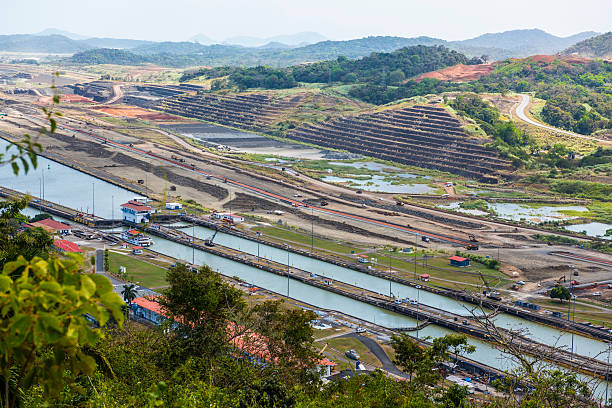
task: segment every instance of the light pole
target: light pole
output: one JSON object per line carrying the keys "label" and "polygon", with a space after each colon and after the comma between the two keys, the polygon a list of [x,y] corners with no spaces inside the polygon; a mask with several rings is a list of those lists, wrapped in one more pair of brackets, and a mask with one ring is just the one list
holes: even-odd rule
{"label": "light pole", "polygon": [[111,198],[111,218],[114,225],[114,195],[112,195]]}
{"label": "light pole", "polygon": [[420,296],[420,290],[421,289],[417,288],[417,322],[416,320],[417,326],[417,340],[419,337],[419,322]]}
{"label": "light pole", "polygon": [[195,223],[193,223],[192,226],[192,266],[195,265]]}
{"label": "light pole", "polygon": [[290,273],[290,250],[289,252],[290,246],[288,245],[286,246],[287,254],[287,297],[289,297],[289,291]]}
{"label": "light pole", "polygon": [[416,273],[417,267],[416,263],[417,257],[417,238],[418,236],[415,232],[415,240],[414,257],[414,279],[416,283]]}
{"label": "light pole", "polygon": [[96,218],[95,217],[95,185],[93,181],[92,182],[92,219]]}
{"label": "light pole", "polygon": [[311,252],[314,252],[314,207],[311,206]]}
{"label": "light pole", "polygon": [[261,236],[261,232],[260,231],[256,231],[256,234],[258,238],[257,241],[257,257],[260,258],[260,244],[259,240]]}
{"label": "light pole", "polygon": [[389,297],[392,298],[391,277],[392,268],[391,263],[392,262],[391,257],[391,247],[389,250]]}
{"label": "light pole", "polygon": [[607,405],[608,401],[608,389],[610,373],[609,371],[610,363],[610,351],[612,343],[608,343],[608,353],[607,357],[606,376],[606,380],[605,399],[604,401]]}

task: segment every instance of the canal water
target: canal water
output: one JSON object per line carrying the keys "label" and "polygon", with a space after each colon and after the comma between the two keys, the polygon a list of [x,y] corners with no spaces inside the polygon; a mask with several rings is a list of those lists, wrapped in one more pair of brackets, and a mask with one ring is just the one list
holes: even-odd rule
{"label": "canal water", "polygon": [[[293,253],[289,253],[285,250],[261,244],[232,235],[219,232],[215,238],[215,243],[232,248],[273,261],[291,266],[309,272],[363,288],[385,295],[389,295],[389,290],[394,296],[402,298],[419,299],[420,303],[431,306],[460,315],[469,316],[473,312],[479,312],[474,305],[425,291],[419,291],[415,288],[383,279],[360,272]],[[552,327],[547,326],[504,313],[501,313],[494,318],[495,323],[501,327],[522,331],[529,337],[539,342],[572,350],[572,335],[568,333],[563,333]],[[578,335],[574,335],[573,344],[574,352],[606,361],[606,344],[588,337]],[[190,236],[193,232],[197,238],[204,239],[210,238],[214,234],[213,230],[199,226],[180,229]],[[159,251],[158,239],[155,239],[156,244],[153,249]]]}
{"label": "canal water", "polygon": [[[196,264],[206,264],[225,276],[236,276],[257,286],[282,294],[289,292],[289,296],[317,307],[341,311],[358,318],[388,327],[410,327],[416,325],[416,320],[339,295],[251,267],[197,250],[157,237],[152,249],[175,258],[191,261],[193,256]],[[96,190],[96,214],[105,217],[111,217],[111,195],[115,198],[115,215],[118,211],[119,204],[133,198],[134,193],[57,163],[40,157],[38,170],[15,177],[7,166],[0,169],[0,186],[8,187],[18,191],[37,193],[43,170],[45,174],[45,198],[73,208],[88,207],[92,182]],[[389,283],[382,279],[290,253],[289,262],[295,267],[369,289],[387,293]],[[480,362],[502,369],[512,368],[514,363],[507,356],[487,343],[470,338],[471,342],[479,348],[472,357]],[[521,324],[527,326],[536,340],[555,345],[555,340],[561,333],[557,330],[501,314],[497,321],[511,327]],[[447,298],[420,291],[420,302],[466,315],[465,306]],[[605,344],[580,336],[574,336],[574,351],[582,355],[594,356],[605,349]],[[218,233],[216,242],[254,254],[257,253],[256,243],[226,234]],[[260,255],[283,262],[287,255],[286,251],[260,245]],[[402,297],[417,298],[416,290],[406,286],[392,283],[391,292]],[[437,337],[450,332],[445,329],[431,325],[420,331],[419,335]],[[207,239],[213,232],[199,226],[195,233]],[[566,344],[568,338],[565,334],[561,339]],[[598,356],[604,361],[607,356]]]}
{"label": "canal water", "polygon": [[[120,218],[119,206],[133,198],[138,194],[76,170],[43,157],[39,156],[37,169],[32,169],[25,175],[21,168],[18,176],[14,175],[10,166],[4,166],[0,168],[0,185],[23,193],[27,193],[42,198],[43,184],[44,179],[44,199],[75,209],[88,212],[104,218],[110,218],[114,215],[116,219]],[[0,150],[3,151],[9,143],[0,138]],[[113,215],[112,206],[113,201],[115,209]]]}

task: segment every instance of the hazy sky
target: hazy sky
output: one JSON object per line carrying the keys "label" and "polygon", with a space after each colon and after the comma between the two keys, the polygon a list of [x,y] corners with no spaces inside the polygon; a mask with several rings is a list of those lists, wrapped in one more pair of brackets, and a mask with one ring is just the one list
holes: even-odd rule
{"label": "hazy sky", "polygon": [[563,36],[589,30],[602,32],[612,30],[612,0],[516,0],[510,1],[478,0],[212,0],[1,0],[0,34],[33,33],[52,27],[90,36],[182,41],[200,32],[216,40],[238,35],[263,37],[307,31],[316,31],[331,39],[347,39],[373,35],[393,35],[409,37],[424,35],[450,40],[461,40],[487,32],[497,32],[520,28],[540,28],[553,34]]}

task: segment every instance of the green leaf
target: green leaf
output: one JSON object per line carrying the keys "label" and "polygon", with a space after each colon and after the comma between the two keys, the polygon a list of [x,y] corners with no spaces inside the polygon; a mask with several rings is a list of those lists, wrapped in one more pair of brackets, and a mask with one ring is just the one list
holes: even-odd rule
{"label": "green leaf", "polygon": [[81,275],[81,286],[82,292],[86,298],[90,298],[92,296],[96,293],[96,284],[91,278],[89,275]]}
{"label": "green leaf", "polygon": [[106,276],[95,274],[90,274],[92,275],[88,275],[95,283],[97,287],[96,293],[99,295],[102,295],[113,291],[113,287],[110,281]]}
{"label": "green leaf", "polygon": [[4,275],[0,275],[0,290],[1,292],[5,292],[9,290],[13,282],[11,278],[8,276]]}

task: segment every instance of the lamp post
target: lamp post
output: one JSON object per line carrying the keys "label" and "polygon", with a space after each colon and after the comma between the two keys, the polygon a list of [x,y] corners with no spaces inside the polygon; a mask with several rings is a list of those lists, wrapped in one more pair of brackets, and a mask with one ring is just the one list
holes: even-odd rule
{"label": "lamp post", "polygon": [[195,265],[195,223],[193,223],[192,226],[192,266]]}
{"label": "lamp post", "polygon": [[417,237],[418,237],[416,233],[415,234],[415,240],[414,257],[414,279],[416,283],[416,273],[417,267],[416,263],[417,257]]}
{"label": "lamp post", "polygon": [[260,258],[260,245],[259,238],[261,237],[261,233],[260,231],[256,231],[256,234],[258,238],[257,243],[257,257]]}
{"label": "lamp post", "polygon": [[288,245],[286,246],[287,254],[287,297],[289,297],[289,291],[290,273],[290,250],[289,252],[290,246]]}
{"label": "lamp post", "polygon": [[391,247],[389,250],[389,297],[392,298],[392,292],[391,283],[392,285],[391,276],[392,269],[391,262]]}
{"label": "lamp post", "polygon": [[95,219],[95,185],[93,181],[92,182],[92,220]]}
{"label": "lamp post", "polygon": [[314,252],[314,207],[311,206],[311,252]]}

